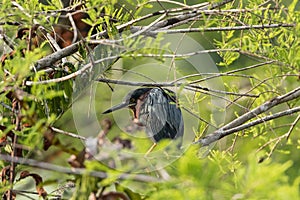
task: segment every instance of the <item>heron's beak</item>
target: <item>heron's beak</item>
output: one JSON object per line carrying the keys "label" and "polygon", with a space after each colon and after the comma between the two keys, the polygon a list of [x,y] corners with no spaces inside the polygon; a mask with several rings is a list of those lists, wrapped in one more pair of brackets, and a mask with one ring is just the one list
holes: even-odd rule
{"label": "heron's beak", "polygon": [[102,113],[103,114],[111,113],[112,112],[123,108],[128,107],[128,103],[124,102],[121,102],[123,103],[114,106],[107,110]]}

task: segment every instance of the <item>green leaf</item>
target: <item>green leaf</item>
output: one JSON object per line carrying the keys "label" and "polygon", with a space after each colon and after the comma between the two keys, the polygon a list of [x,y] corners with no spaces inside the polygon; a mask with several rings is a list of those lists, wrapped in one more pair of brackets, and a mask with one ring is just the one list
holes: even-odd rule
{"label": "green leaf", "polygon": [[146,199],[142,197],[142,195],[136,192],[135,192],[129,188],[121,185],[121,184],[116,183],[115,186],[116,186],[116,190],[120,192],[124,192],[129,198],[131,200],[141,200]]}

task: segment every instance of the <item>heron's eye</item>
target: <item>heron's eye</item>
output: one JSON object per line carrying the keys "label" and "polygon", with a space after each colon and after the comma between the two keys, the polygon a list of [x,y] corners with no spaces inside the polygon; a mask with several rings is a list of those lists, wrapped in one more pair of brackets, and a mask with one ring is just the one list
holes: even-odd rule
{"label": "heron's eye", "polygon": [[130,103],[135,103],[135,99],[134,98],[130,98]]}

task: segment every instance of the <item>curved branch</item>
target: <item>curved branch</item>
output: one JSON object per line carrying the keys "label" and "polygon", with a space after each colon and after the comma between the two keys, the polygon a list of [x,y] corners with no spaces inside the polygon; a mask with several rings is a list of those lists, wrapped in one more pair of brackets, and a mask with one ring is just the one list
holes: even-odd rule
{"label": "curved branch", "polygon": [[43,84],[55,83],[65,81],[76,77],[92,67],[94,65],[92,64],[97,64],[105,61],[112,60],[119,58],[119,55],[114,56],[108,57],[95,61],[94,63],[90,63],[86,65],[82,68],[75,72],[63,77],[54,79],[47,80],[35,82],[36,81],[26,81],[25,83],[27,86]]}

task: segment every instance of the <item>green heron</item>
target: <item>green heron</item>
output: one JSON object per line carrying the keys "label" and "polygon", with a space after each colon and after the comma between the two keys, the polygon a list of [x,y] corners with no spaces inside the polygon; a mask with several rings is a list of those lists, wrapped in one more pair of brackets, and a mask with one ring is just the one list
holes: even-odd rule
{"label": "green heron", "polygon": [[133,111],[134,117],[134,122],[140,125],[145,127],[147,135],[151,138],[154,144],[152,146],[147,152],[146,155],[151,152],[159,141],[163,139],[180,139],[180,144],[184,131],[184,125],[182,115],[180,108],[176,105],[176,96],[174,92],[170,90],[156,87],[148,88],[140,88],[132,91],[127,94],[122,103],[119,104],[103,112],[103,114],[109,113],[122,108],[127,107]]}

